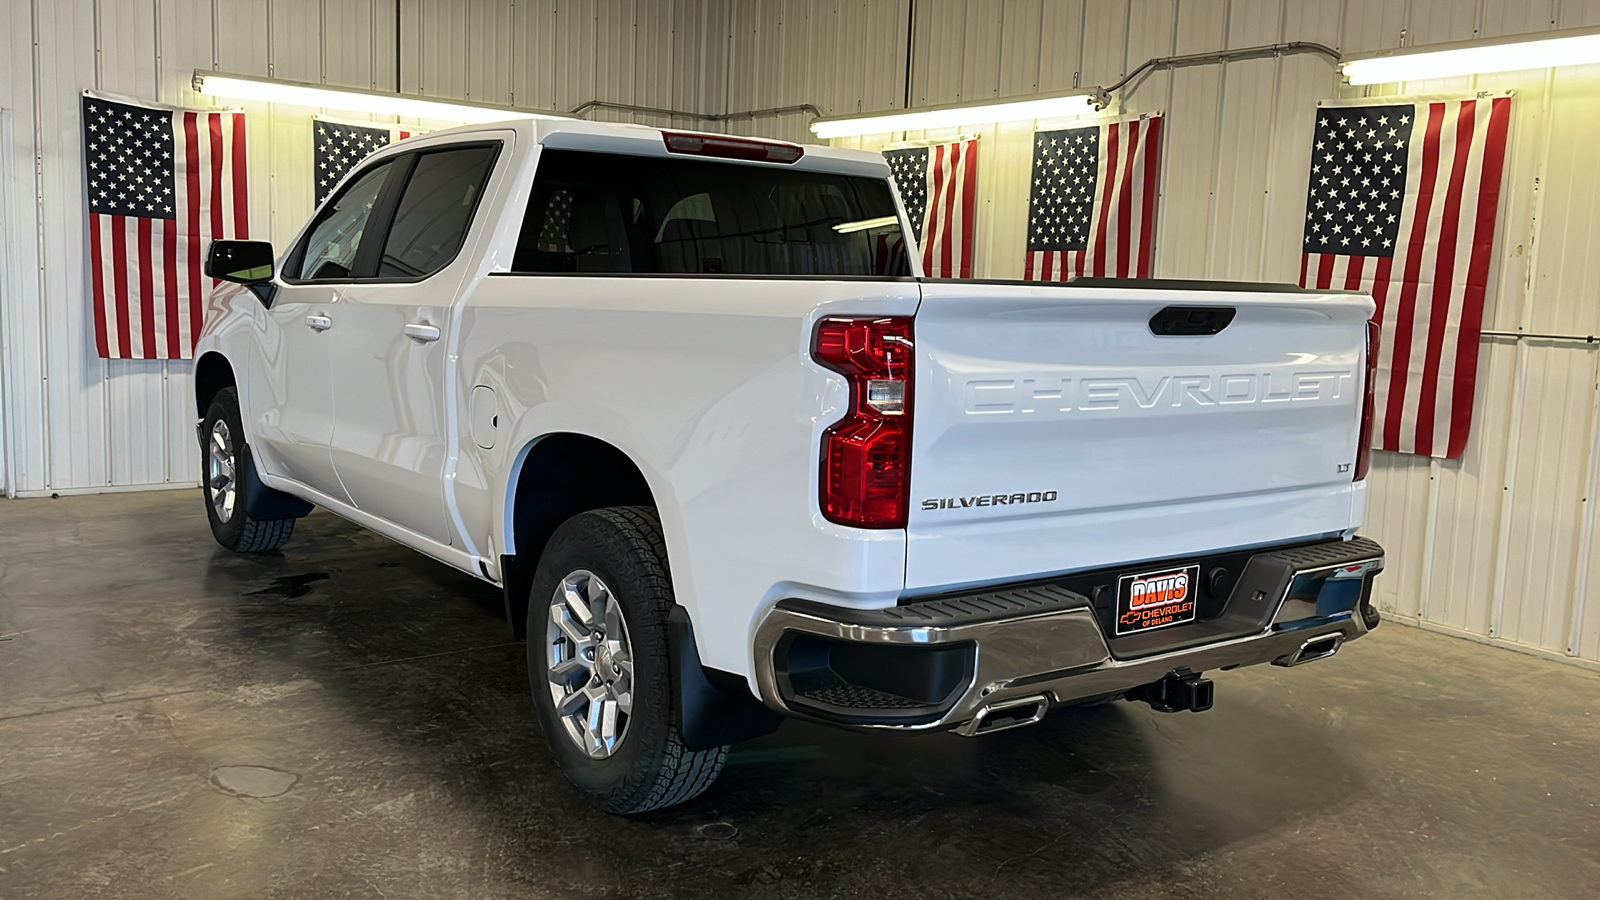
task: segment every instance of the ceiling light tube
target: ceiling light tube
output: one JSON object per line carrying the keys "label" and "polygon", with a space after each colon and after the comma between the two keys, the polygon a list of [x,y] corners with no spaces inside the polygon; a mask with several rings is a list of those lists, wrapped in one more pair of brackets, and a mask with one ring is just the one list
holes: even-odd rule
{"label": "ceiling light tube", "polygon": [[331,108],[368,113],[471,123],[493,122],[519,118],[566,119],[571,117],[504,106],[459,103],[362,89],[340,88],[290,81],[197,70],[193,77],[193,89],[198,93],[236,100],[253,100],[320,108]]}
{"label": "ceiling light tube", "polygon": [[1104,98],[1100,91],[1092,89],[1061,95],[998,100],[901,110],[889,110],[861,115],[820,118],[811,124],[810,130],[821,139],[1016,121],[1069,117],[1093,112],[1104,107]]}
{"label": "ceiling light tube", "polygon": [[1341,64],[1342,73],[1351,85],[1379,84],[1580,64],[1600,63],[1600,29],[1586,28],[1545,32],[1390,50],[1353,58]]}

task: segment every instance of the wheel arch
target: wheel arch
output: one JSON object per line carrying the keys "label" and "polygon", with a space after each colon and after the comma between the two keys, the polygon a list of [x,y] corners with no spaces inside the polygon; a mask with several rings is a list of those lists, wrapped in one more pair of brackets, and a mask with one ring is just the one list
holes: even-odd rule
{"label": "wheel arch", "polygon": [[539,557],[558,526],[576,514],[612,506],[659,506],[642,468],[624,451],[601,438],[574,432],[555,432],[536,437],[519,449],[505,488],[501,572],[508,620],[517,638],[525,638],[528,596]]}
{"label": "wheel arch", "polygon": [[196,361],[194,371],[194,385],[197,419],[203,419],[216,395],[227,387],[238,387],[237,380],[231,364],[221,352],[212,351],[205,353]]}

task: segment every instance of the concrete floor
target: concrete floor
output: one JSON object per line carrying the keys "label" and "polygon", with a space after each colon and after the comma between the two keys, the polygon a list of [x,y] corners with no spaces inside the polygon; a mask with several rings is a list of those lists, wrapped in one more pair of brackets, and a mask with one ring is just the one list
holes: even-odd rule
{"label": "concrete floor", "polygon": [[1264,667],[1216,675],[1218,706],[1207,714],[1158,715],[1135,703],[1053,714],[1043,725],[982,739],[857,735],[789,722],[774,736],[736,748],[717,788],[690,804],[637,820],[613,819],[582,804],[556,771],[533,720],[520,645],[509,643],[496,591],[320,511],[304,521],[286,552],[247,559],[221,551],[210,540],[197,491],[0,502],[0,897],[702,897],[1491,898],[1600,898],[1600,675],[1391,624],[1328,661],[1292,670]]}

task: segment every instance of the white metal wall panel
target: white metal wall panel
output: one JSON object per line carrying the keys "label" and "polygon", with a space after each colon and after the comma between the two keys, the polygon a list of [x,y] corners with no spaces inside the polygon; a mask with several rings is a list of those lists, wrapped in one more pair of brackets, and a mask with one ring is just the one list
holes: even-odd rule
{"label": "white metal wall panel", "polygon": [[319,12],[321,20],[318,37],[321,66],[320,80],[328,84],[366,89],[375,88],[375,73],[373,63],[375,36],[372,19],[373,11],[371,2],[336,2],[322,4]]}
{"label": "white metal wall panel", "polygon": [[1043,0],[1004,0],[1000,10],[1000,30],[997,61],[998,77],[994,92],[998,96],[1013,96],[1039,93],[1039,74],[1041,59],[1043,34],[1041,23]]}
{"label": "white metal wall panel", "polygon": [[[1039,76],[1039,91],[1044,92],[1060,92],[1079,86],[1084,56],[1084,30],[1086,6],[1091,0],[1044,0],[1041,10],[1040,39],[1037,61]],[[1025,43],[1019,48],[1019,52],[1025,52]]]}
{"label": "white metal wall panel", "polygon": [[556,104],[556,0],[520,0],[515,4],[511,25],[511,65],[512,93],[517,104],[535,108],[554,109]]}
{"label": "white metal wall panel", "polygon": [[1401,46],[1402,35],[1407,26],[1407,3],[1393,0],[1343,0],[1344,11],[1342,35],[1338,47],[1345,54],[1369,52]]}
{"label": "white metal wall panel", "polygon": [[465,98],[475,102],[511,104],[511,29],[512,3],[508,0],[466,3],[465,12],[466,38],[464,50],[465,78]]}
{"label": "white metal wall panel", "polygon": [[36,4],[38,39],[36,97],[42,176],[42,196],[66,200],[42,204],[43,342],[49,480],[55,483],[99,487],[112,484],[107,399],[108,366],[94,355],[84,256],[82,161],[79,98],[82,89],[97,84],[99,11],[90,0]]}
{"label": "white metal wall panel", "polygon": [[[1204,275],[1209,265],[1209,229],[1195,226],[1213,221],[1222,111],[1223,71],[1218,65],[1182,68],[1171,72],[1166,96],[1138,92],[1133,95],[1140,109],[1165,109],[1165,155],[1157,230],[1155,271],[1159,273],[1185,272]],[[1174,48],[1179,55],[1223,47],[1227,34],[1228,0],[1200,0],[1179,5]],[[1172,147],[1181,146],[1182,152],[1173,152]]]}

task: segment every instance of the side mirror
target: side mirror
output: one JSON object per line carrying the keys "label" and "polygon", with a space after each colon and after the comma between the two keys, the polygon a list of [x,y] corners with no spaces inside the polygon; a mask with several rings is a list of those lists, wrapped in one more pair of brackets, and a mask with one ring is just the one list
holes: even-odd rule
{"label": "side mirror", "polygon": [[210,244],[203,271],[210,278],[246,285],[266,307],[270,307],[273,297],[274,251],[270,242],[241,240],[216,240]]}
{"label": "side mirror", "polygon": [[247,285],[270,281],[274,272],[275,256],[271,243],[263,241],[233,240],[218,240],[211,243],[206,260],[204,271],[208,277]]}

